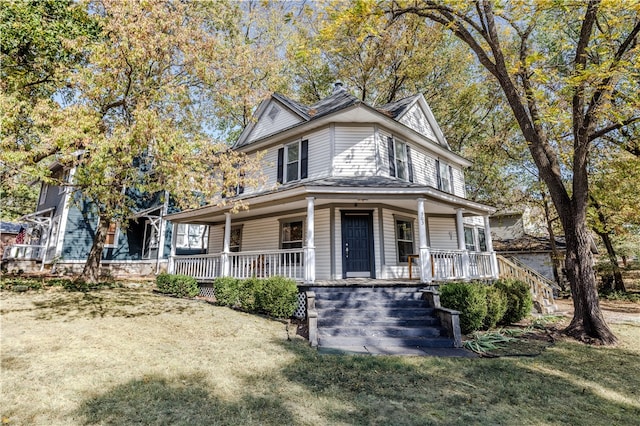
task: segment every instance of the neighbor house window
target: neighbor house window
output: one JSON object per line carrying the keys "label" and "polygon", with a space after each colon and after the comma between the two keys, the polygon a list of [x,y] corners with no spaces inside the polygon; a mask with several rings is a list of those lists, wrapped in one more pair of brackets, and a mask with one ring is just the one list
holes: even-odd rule
{"label": "neighbor house window", "polygon": [[465,245],[467,250],[472,251],[476,251],[476,247],[474,233],[474,228],[465,226],[464,229]]}
{"label": "neighbor house window", "polygon": [[230,243],[229,248],[230,252],[240,252],[241,247],[242,235],[242,226],[232,226],[230,234]]}
{"label": "neighbor house window", "polygon": [[40,195],[39,199],[39,203],[40,205],[45,203],[46,198],[48,189],[48,185],[46,183],[42,182],[41,187]]}
{"label": "neighbor house window", "polygon": [[303,140],[301,141],[288,144],[278,150],[277,179],[278,183],[285,183],[307,178],[308,164],[308,140]]}
{"label": "neighbor house window", "polygon": [[389,167],[389,172],[390,176],[398,178],[402,180],[413,182],[413,170],[411,158],[411,151],[409,146],[405,143],[397,140],[392,137],[387,138],[388,145]]}
{"label": "neighbor house window", "polygon": [[65,184],[69,182],[70,174],[70,169],[67,169],[63,171],[61,178],[60,184],[58,189],[58,193],[61,194],[65,192],[66,188],[67,188]]}
{"label": "neighbor house window", "polygon": [[487,251],[486,239],[485,230],[481,228],[477,229],[478,234],[479,250],[483,252]]}
{"label": "neighbor house window", "polygon": [[202,249],[206,248],[207,240],[208,226],[204,225],[184,224],[178,224],[176,231],[177,232],[176,243],[176,248],[193,249]]}
{"label": "neighbor house window", "polygon": [[396,222],[396,235],[398,251],[398,263],[404,263],[408,262],[408,256],[414,254],[413,222],[409,220],[397,219]]}
{"label": "neighbor house window", "polygon": [[439,190],[450,193],[453,193],[453,174],[452,167],[446,163],[440,160],[436,160],[436,167],[438,187]]}
{"label": "neighbor house window", "polygon": [[109,225],[104,245],[104,247],[116,247],[117,245],[118,230],[118,226],[116,222],[111,222]]}

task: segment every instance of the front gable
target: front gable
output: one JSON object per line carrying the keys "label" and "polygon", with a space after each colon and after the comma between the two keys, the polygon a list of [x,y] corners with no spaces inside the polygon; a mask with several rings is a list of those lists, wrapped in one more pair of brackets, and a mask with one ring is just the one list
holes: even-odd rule
{"label": "front gable", "polygon": [[295,110],[297,109],[280,99],[275,94],[260,104],[255,114],[253,123],[247,126],[236,143],[234,147],[237,148],[247,145],[265,136],[270,135],[299,124],[307,120],[303,115],[303,111]]}
{"label": "front gable", "polygon": [[423,96],[421,95],[415,97],[414,102],[406,107],[404,111],[396,117],[396,120],[401,123],[443,146],[448,149],[450,148],[431,110]]}

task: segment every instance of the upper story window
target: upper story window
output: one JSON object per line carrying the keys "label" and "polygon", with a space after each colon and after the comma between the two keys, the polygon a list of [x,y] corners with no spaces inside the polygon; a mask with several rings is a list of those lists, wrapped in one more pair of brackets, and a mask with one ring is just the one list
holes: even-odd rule
{"label": "upper story window", "polygon": [[206,248],[208,232],[208,226],[204,225],[184,224],[178,224],[176,230],[177,235],[176,238],[176,248],[193,249],[202,249]]}
{"label": "upper story window", "polygon": [[278,150],[277,179],[277,183],[284,183],[307,178],[308,172],[308,140],[303,140],[301,141],[288,144]]}
{"label": "upper story window", "polygon": [[440,160],[436,160],[436,167],[438,187],[439,190],[450,193],[453,193],[453,172],[452,167],[448,164]]}
{"label": "upper story window", "polygon": [[405,143],[397,140],[392,137],[387,137],[388,146],[389,168],[389,175],[406,181],[413,182],[413,169],[410,146]]}

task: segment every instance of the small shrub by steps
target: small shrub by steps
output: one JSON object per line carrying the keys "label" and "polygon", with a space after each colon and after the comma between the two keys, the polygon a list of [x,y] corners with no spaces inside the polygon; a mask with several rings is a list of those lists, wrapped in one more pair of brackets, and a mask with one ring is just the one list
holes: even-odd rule
{"label": "small shrub by steps", "polygon": [[525,318],[531,312],[533,305],[531,293],[527,284],[513,279],[497,280],[492,286],[481,283],[450,283],[440,286],[439,291],[442,306],[459,311],[461,332],[467,334],[482,329],[489,329],[494,327],[498,324],[506,325],[515,323]]}
{"label": "small shrub by steps", "polygon": [[275,276],[265,279],[252,278],[244,280],[229,277],[217,278],[214,282],[214,291],[217,304],[230,307],[248,312],[258,312],[279,318],[288,318],[292,316],[297,306],[298,301],[297,297],[298,291],[295,281],[284,277]]}

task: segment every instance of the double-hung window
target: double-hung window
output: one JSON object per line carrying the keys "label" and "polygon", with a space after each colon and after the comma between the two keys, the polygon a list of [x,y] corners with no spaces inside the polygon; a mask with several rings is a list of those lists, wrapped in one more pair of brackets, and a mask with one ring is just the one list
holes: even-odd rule
{"label": "double-hung window", "polygon": [[286,145],[278,150],[277,179],[278,183],[285,183],[307,178],[308,172],[308,140],[301,140],[303,141],[290,143]]}
{"label": "double-hung window", "polygon": [[453,174],[452,167],[448,164],[440,160],[436,160],[436,169],[437,175],[438,189],[444,192],[453,193]]}
{"label": "double-hung window", "polygon": [[400,219],[396,219],[396,233],[398,257],[398,263],[404,263],[408,262],[408,256],[414,254],[414,247],[413,224],[412,220]]}
{"label": "double-hung window", "polygon": [[115,247],[117,246],[118,234],[118,228],[117,223],[113,222],[112,221],[109,225],[104,245],[104,247],[111,248]]}
{"label": "double-hung window", "polygon": [[474,228],[466,226],[464,226],[464,230],[465,244],[467,250],[472,251],[476,251],[476,245],[474,232]]}
{"label": "double-hung window", "polygon": [[478,234],[479,250],[483,252],[487,251],[486,239],[485,230],[481,228],[477,229]]}
{"label": "double-hung window", "polygon": [[388,147],[389,175],[405,181],[413,182],[413,168],[411,156],[411,151],[409,145],[392,137],[387,138]]}
{"label": "double-hung window", "polygon": [[[304,235],[304,221],[299,219],[293,219],[295,220],[281,222],[281,249],[287,250],[290,249],[298,249],[303,247]],[[283,264],[300,264],[300,253],[282,253],[282,260]]]}
{"label": "double-hung window", "polygon": [[176,239],[176,247],[186,249],[201,249],[206,248],[207,242],[208,227],[205,225],[183,224],[178,224],[176,230],[177,234]]}
{"label": "double-hung window", "polygon": [[232,226],[230,233],[230,244],[229,248],[230,252],[240,252],[241,247],[242,235],[242,225],[238,226]]}

